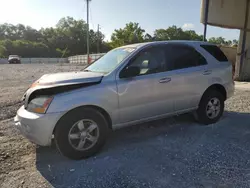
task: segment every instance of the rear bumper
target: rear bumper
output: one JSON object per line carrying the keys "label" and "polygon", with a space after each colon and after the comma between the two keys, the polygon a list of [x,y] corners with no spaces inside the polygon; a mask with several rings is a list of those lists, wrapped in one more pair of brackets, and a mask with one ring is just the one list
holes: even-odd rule
{"label": "rear bumper", "polygon": [[14,117],[15,126],[19,129],[22,134],[32,142],[38,145],[45,146],[51,145],[51,141],[54,127],[61,116],[61,113],[40,114],[29,112],[22,106],[17,112],[17,114],[15,118]]}

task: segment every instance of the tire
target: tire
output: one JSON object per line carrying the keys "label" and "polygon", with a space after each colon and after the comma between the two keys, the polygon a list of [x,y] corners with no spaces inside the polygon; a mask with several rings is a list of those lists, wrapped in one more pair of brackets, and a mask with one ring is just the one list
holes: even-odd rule
{"label": "tire", "polygon": [[[220,119],[224,111],[224,102],[225,100],[222,94],[219,92],[215,90],[208,90],[203,96],[201,100],[198,108],[195,114],[195,117],[198,122],[204,125],[207,125],[215,123]],[[212,106],[214,107],[211,107],[211,103],[214,104]],[[219,106],[217,105],[219,102]],[[219,111],[215,110],[218,109]],[[210,103],[208,102],[212,102]]]}
{"label": "tire", "polygon": [[[71,111],[61,118],[56,126],[55,133],[55,140],[56,146],[60,153],[65,156],[71,159],[76,160],[87,158],[96,154],[102,148],[105,143],[108,131],[108,124],[104,116],[98,111],[91,108],[78,108],[78,109]],[[90,128],[96,126],[96,129]]]}

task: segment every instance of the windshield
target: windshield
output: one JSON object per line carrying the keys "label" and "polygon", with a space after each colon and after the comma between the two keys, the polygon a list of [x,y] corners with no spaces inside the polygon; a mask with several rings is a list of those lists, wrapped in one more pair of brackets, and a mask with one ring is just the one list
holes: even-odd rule
{"label": "windshield", "polygon": [[118,48],[113,50],[109,52],[99,59],[85,69],[86,70],[93,72],[97,72],[108,73],[112,71],[115,67],[121,63],[123,59],[129,55],[129,54],[135,50],[135,48],[127,47],[123,47],[125,48]]}

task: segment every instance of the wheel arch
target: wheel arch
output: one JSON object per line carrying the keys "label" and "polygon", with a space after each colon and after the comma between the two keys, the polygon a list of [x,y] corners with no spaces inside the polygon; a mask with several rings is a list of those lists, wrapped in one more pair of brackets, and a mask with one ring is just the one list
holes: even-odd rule
{"label": "wheel arch", "polygon": [[82,106],[79,106],[70,110],[64,114],[63,115],[63,116],[59,118],[61,119],[59,119],[54,127],[53,132],[54,135],[56,128],[62,119],[70,113],[74,113],[72,112],[77,111],[81,109],[85,109],[88,108],[93,109],[99,112],[104,116],[107,121],[109,129],[112,130],[112,120],[108,112],[104,109],[98,106],[94,105],[86,105]]}
{"label": "wheel arch", "polygon": [[210,86],[206,89],[201,98],[202,100],[203,97],[208,91],[215,90],[219,92],[223,95],[224,99],[224,102],[227,98],[227,92],[224,86],[220,84],[214,84]]}

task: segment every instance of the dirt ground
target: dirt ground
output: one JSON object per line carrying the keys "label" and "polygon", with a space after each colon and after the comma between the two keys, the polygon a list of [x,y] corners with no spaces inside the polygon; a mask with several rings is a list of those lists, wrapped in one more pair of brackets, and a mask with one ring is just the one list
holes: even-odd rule
{"label": "dirt ground", "polygon": [[31,65],[8,65],[0,65],[0,187],[45,187],[49,185],[41,175],[37,171],[35,164],[36,160],[36,146],[32,144],[21,136],[17,130],[13,126],[13,118],[15,115],[17,110],[21,105],[20,99],[28,87],[36,80],[43,75],[49,73],[81,70],[84,68],[80,66],[54,65],[41,64]]}
{"label": "dirt ground", "polygon": [[13,124],[13,118],[17,110],[21,105],[20,98],[31,83],[46,73],[83,70],[82,66],[54,65],[39,64],[35,65],[0,65],[0,187],[81,187],[120,187],[124,188],[149,187],[155,188],[160,187],[206,187],[210,188],[217,187],[250,187],[250,87],[243,83],[237,85],[236,94],[226,102],[226,111],[220,122],[209,126],[201,126],[194,122],[191,115],[184,115],[131,127],[116,131],[111,135],[101,153],[94,157],[80,161],[71,161],[58,154],[54,147],[37,147],[18,133]]}

